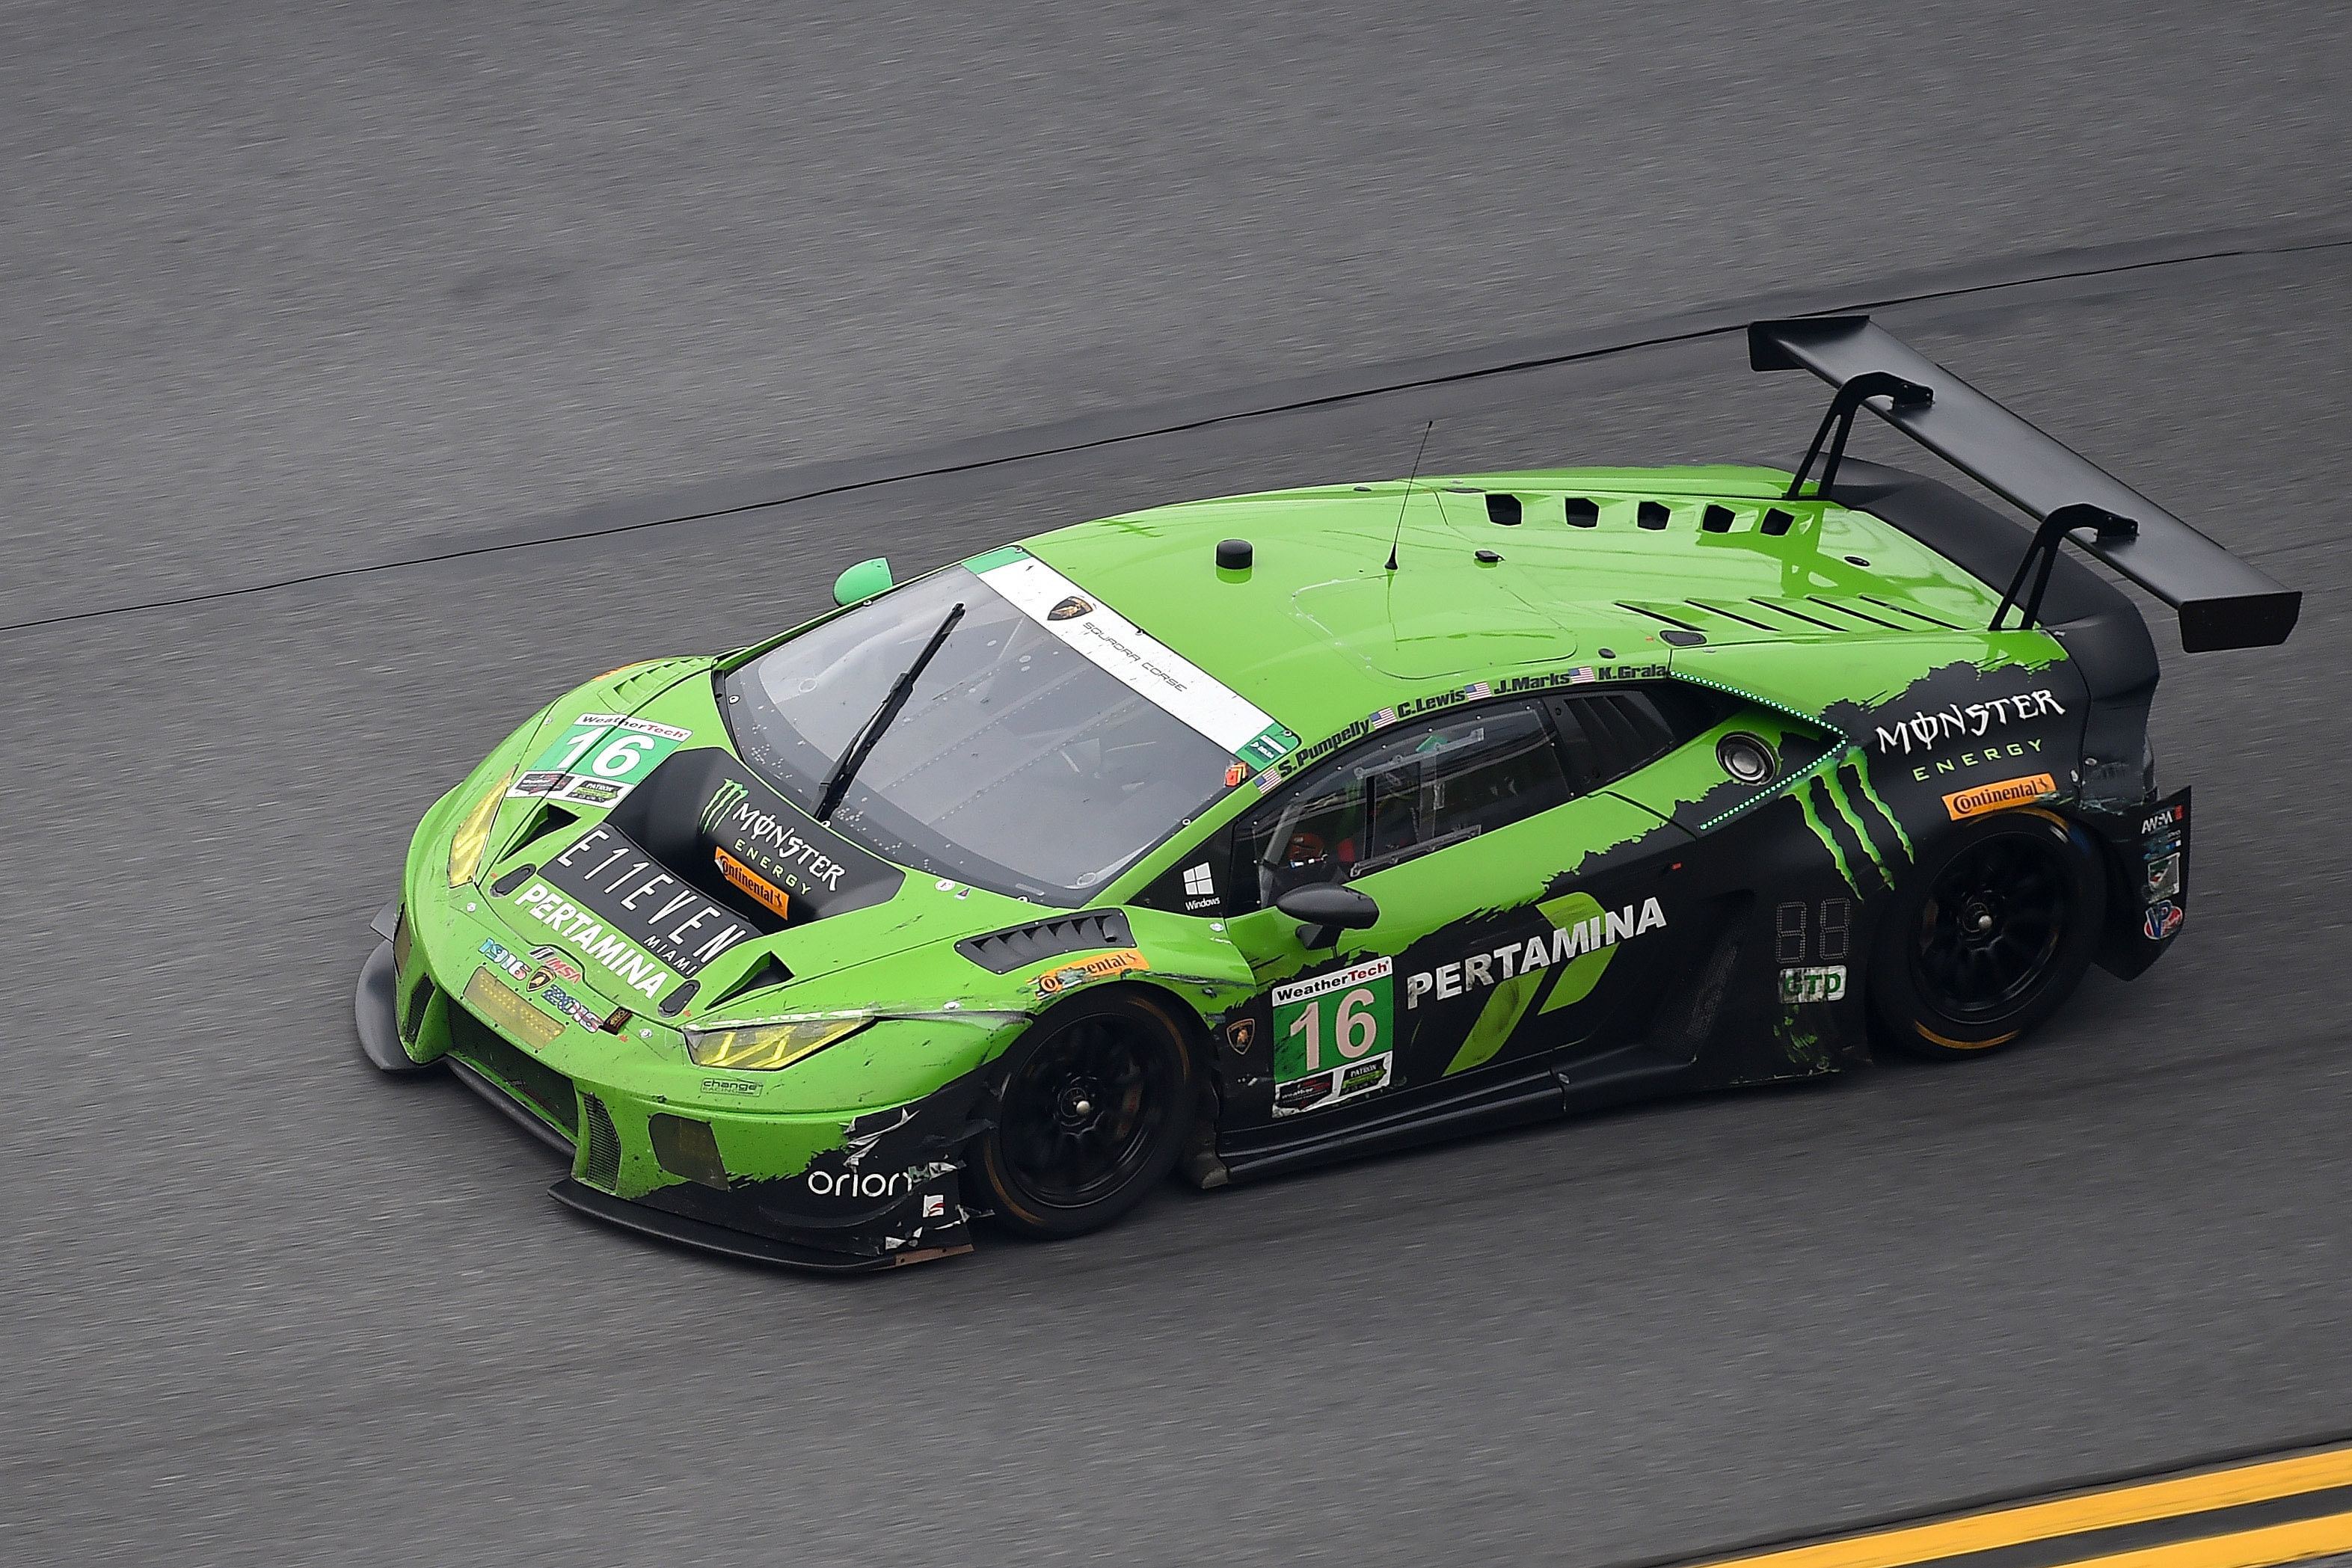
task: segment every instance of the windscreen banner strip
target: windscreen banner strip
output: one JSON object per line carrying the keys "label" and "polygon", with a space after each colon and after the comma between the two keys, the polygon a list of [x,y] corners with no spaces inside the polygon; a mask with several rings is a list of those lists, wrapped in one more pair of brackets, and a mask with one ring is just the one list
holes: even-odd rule
{"label": "windscreen banner strip", "polygon": [[1141,631],[1036,558],[1024,554],[978,570],[982,580],[1032,620],[1108,674],[1254,768],[1265,768],[1299,746],[1299,739],[1292,731]]}

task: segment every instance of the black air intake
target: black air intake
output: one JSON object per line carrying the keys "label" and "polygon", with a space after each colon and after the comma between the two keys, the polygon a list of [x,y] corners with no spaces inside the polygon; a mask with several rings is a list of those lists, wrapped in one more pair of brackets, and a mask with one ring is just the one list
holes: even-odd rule
{"label": "black air intake", "polygon": [[956,949],[970,960],[993,973],[1003,974],[1046,958],[1086,950],[1132,946],[1134,941],[1125,915],[1114,910],[1085,913],[1022,925],[960,941]]}

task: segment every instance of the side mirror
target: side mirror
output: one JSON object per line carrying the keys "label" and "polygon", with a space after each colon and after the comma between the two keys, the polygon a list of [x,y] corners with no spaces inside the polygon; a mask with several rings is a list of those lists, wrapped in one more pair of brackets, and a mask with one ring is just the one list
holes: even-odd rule
{"label": "side mirror", "polygon": [[1297,935],[1302,945],[1309,949],[1334,946],[1343,930],[1368,928],[1378,923],[1381,914],[1375,900],[1360,891],[1331,883],[1318,883],[1294,888],[1276,900],[1276,909],[1302,922]]}
{"label": "side mirror", "polygon": [[834,586],[834,596],[837,604],[846,607],[878,594],[894,586],[889,566],[886,558],[875,558],[861,561],[848,568],[838,576]]}

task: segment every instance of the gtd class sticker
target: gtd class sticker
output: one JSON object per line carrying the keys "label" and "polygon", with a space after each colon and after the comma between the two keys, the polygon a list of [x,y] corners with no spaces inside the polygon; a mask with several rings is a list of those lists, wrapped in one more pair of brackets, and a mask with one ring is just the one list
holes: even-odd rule
{"label": "gtd class sticker", "polygon": [[680,744],[691,737],[691,730],[619,715],[584,714],[573,718],[508,789],[509,796],[532,797],[600,808],[614,806]]}

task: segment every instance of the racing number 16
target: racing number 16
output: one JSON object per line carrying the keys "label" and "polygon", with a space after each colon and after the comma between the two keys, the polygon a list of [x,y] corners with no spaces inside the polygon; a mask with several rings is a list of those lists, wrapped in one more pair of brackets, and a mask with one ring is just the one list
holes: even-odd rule
{"label": "racing number 16", "polygon": [[[1340,1061],[1355,1061],[1371,1052],[1379,1044],[1380,1024],[1375,990],[1359,987],[1340,996],[1333,1019],[1334,1046]],[[1304,1007],[1286,1032],[1293,1040],[1304,1035],[1305,1071],[1313,1072],[1336,1064],[1323,1061],[1321,1035],[1323,1009],[1318,1005]]]}
{"label": "racing number 16", "polygon": [[[605,727],[578,728],[559,743],[548,770],[570,772],[586,757],[586,772],[610,779],[630,774],[657,745],[657,737],[628,732],[613,733]],[[596,740],[610,733],[611,738],[591,757],[587,755]]]}

